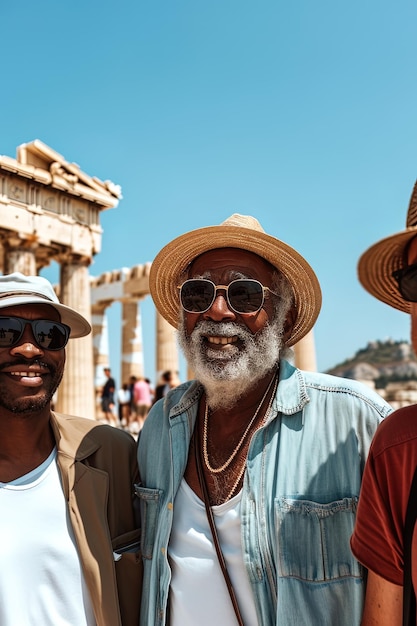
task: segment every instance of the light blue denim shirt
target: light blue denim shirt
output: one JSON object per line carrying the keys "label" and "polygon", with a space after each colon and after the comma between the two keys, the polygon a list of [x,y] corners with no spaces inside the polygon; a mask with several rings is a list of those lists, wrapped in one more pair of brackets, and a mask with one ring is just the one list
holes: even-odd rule
{"label": "light blue denim shirt", "polygon": [[[259,624],[263,626],[360,626],[364,592],[363,570],[350,551],[349,541],[353,530],[363,470],[370,443],[378,424],[392,409],[381,397],[366,386],[353,381],[318,373],[300,371],[284,360],[280,365],[280,380],[268,422],[253,436],[249,449],[241,503],[241,535],[243,556],[254,597]],[[138,459],[142,483],[135,488],[141,504],[142,524],[142,551],[144,567],[141,626],[168,625],[167,614],[171,573],[167,556],[176,495],[187,464],[188,450],[202,388],[196,381],[180,385],[150,411],[139,440]]]}

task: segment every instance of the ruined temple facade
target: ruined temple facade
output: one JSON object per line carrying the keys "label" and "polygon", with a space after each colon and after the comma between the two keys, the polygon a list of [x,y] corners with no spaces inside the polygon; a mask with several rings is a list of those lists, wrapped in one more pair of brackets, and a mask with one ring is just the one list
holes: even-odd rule
{"label": "ruined temple facade", "polygon": [[[75,163],[69,163],[59,154],[38,140],[17,147],[16,158],[0,155],[0,271],[7,273],[18,271],[28,275],[38,274],[40,270],[55,260],[60,266],[60,278],[57,292],[62,302],[76,309],[87,318],[91,320],[91,310],[89,266],[95,254],[100,253],[101,243],[100,211],[116,207],[121,196],[120,188],[109,181],[103,181],[85,174]],[[68,344],[66,371],[58,393],[57,410],[76,415],[95,416],[95,401],[92,381],[93,371],[93,338],[89,336]]]}
{"label": "ruined temple facade", "polygon": [[[93,335],[68,342],[66,372],[57,394],[56,409],[69,414],[97,417],[96,391],[103,365],[108,364],[106,308],[116,301],[121,302],[122,311],[122,340],[121,373],[122,380],[128,380],[130,375],[140,375],[144,373],[140,303],[149,293],[149,263],[107,273],[97,278],[90,277],[89,268],[94,256],[101,251],[102,229],[100,225],[100,212],[117,206],[121,197],[121,189],[110,181],[102,181],[81,171],[78,165],[66,161],[64,157],[40,141],[36,141],[18,146],[15,158],[0,155],[0,270],[3,274],[19,271],[27,275],[36,275],[54,260],[60,267],[59,283],[55,288],[61,302],[76,309],[92,323]],[[178,357],[173,328],[157,315],[157,370],[178,369]]]}
{"label": "ruined temple facade", "polygon": [[[96,278],[91,278],[90,284],[91,292],[91,306],[93,333],[93,349],[95,370],[94,374],[95,386],[99,389],[104,366],[109,365],[108,331],[106,309],[116,302],[121,302],[121,318],[120,322],[121,334],[121,381],[127,382],[131,376],[145,376],[145,368],[143,348],[143,335],[141,309],[141,303],[145,297],[149,295],[149,274],[151,263],[105,273]],[[179,371],[179,360],[174,329],[156,312],[156,335],[155,339],[156,353],[156,372],[157,376],[166,370]]]}

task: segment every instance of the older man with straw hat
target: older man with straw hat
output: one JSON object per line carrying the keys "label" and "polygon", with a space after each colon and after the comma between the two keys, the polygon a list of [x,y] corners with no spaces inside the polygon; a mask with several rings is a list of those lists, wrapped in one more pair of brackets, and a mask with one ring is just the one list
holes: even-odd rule
{"label": "older man with straw hat", "polygon": [[[417,580],[417,543],[413,535],[417,511],[417,494],[416,485],[411,489],[417,466],[417,407],[413,405],[399,409],[388,418],[378,431],[374,439],[365,472],[356,528],[352,540],[352,548],[357,557],[369,570],[364,620],[363,625],[394,626],[398,624],[416,624],[415,600]],[[368,249],[359,260],[358,270],[361,283],[370,293],[383,302],[411,315],[411,335],[414,351],[417,352],[417,182],[410,200],[405,229],[378,242]]]}
{"label": "older man with straw hat", "polygon": [[287,359],[291,347],[312,329],[321,308],[321,292],[317,277],[307,261],[289,245],[266,233],[254,217],[234,214],[219,225],[197,229],[177,237],[159,252],[150,271],[150,290],[159,313],[178,330],[179,341],[196,379],[173,389],[151,409],[139,439],[138,454],[141,481],[136,490],[141,502],[144,573],[141,625],[200,626],[227,625],[359,625],[364,595],[363,570],[350,552],[349,546],[365,458],[374,431],[391,409],[376,393],[357,383],[317,373],[299,371]]}

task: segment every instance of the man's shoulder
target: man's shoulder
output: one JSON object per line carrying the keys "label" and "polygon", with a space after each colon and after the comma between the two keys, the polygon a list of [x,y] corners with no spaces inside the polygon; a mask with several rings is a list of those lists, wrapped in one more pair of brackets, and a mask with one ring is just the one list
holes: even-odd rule
{"label": "man's shoulder", "polygon": [[370,406],[375,409],[384,417],[390,414],[393,410],[391,406],[385,401],[383,397],[372,388],[365,383],[355,380],[318,372],[301,371],[307,389],[315,390],[326,393],[338,394],[338,397],[349,397]]}
{"label": "man's shoulder", "polygon": [[337,376],[330,374],[314,371],[308,371],[302,370],[302,373],[308,385],[315,387],[320,387],[331,390],[335,389],[338,390],[357,393],[367,396],[378,397],[383,401],[383,398],[370,386],[362,382],[352,379]]}
{"label": "man's shoulder", "polygon": [[86,437],[100,445],[116,445],[128,448],[136,445],[132,436],[128,433],[122,430],[106,424],[101,424],[94,419],[90,419],[77,416],[74,416],[53,412],[53,419],[60,433],[69,441],[83,441]]}
{"label": "man's shoulder", "polygon": [[88,467],[97,469],[107,473],[111,476],[112,491],[120,494],[122,499],[125,491],[116,485],[125,481],[137,482],[136,442],[130,434],[106,424],[101,424],[94,420],[54,413],[51,418],[57,445],[58,461],[62,472],[67,472],[68,459],[75,461],[76,471],[84,472],[83,467]]}
{"label": "man's shoulder", "polygon": [[186,408],[190,405],[195,403],[196,399],[200,398],[202,386],[197,380],[189,380],[169,390],[164,399],[168,407],[172,408],[175,406],[180,405],[181,409]]}
{"label": "man's shoulder", "polygon": [[416,446],[417,436],[417,405],[409,405],[396,410],[383,421],[379,427],[373,441],[373,455],[377,456],[387,450],[404,446],[411,444],[413,448]]}
{"label": "man's shoulder", "polygon": [[197,402],[201,394],[201,384],[194,380],[182,383],[173,389],[170,389],[166,395],[155,402],[150,411],[146,419],[144,427],[149,424],[156,425],[161,419],[164,423],[167,417],[176,415],[188,410],[191,406]]}

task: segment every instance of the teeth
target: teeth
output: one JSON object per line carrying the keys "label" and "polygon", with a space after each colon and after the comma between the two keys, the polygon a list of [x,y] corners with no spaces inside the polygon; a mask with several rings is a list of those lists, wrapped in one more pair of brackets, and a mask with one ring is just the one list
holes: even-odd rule
{"label": "teeth", "polygon": [[237,340],[237,336],[230,337],[226,337],[208,336],[207,339],[209,343],[216,344],[225,345],[235,343]]}
{"label": "teeth", "polygon": [[11,376],[26,377],[32,378],[30,377],[36,377],[40,374],[32,371],[29,372],[10,372]]}

